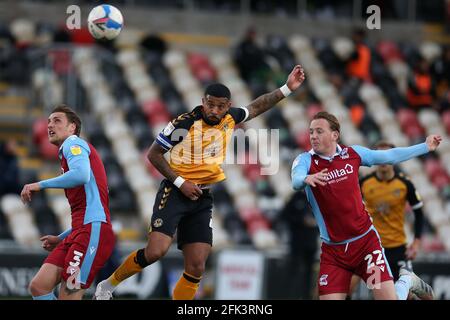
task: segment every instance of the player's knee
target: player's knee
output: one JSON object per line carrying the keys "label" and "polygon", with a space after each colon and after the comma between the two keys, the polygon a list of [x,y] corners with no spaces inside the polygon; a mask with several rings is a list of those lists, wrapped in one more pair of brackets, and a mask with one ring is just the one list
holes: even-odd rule
{"label": "player's knee", "polygon": [[30,283],[28,289],[31,295],[36,297],[37,296],[43,295],[48,293],[48,291],[45,287],[38,279],[34,278],[33,278]]}
{"label": "player's knee", "polygon": [[166,248],[154,248],[147,246],[145,249],[145,259],[146,259],[148,264],[151,264],[157,261],[161,258],[166,254],[167,250]]}
{"label": "player's knee", "polygon": [[190,261],[186,263],[185,270],[188,273],[192,275],[197,277],[201,277],[203,274],[205,270],[205,261],[201,260],[193,260],[195,261]]}

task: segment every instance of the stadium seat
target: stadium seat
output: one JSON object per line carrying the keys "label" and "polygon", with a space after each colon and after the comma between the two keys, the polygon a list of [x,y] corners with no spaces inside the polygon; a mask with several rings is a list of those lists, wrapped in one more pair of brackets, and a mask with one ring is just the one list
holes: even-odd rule
{"label": "stadium seat", "polygon": [[430,176],[430,177],[434,175],[438,172],[442,170],[442,168],[441,164],[439,160],[435,158],[427,158],[424,163],[425,172]]}
{"label": "stadium seat", "polygon": [[47,140],[48,138],[48,120],[43,118],[41,119],[37,119],[33,124],[32,133],[33,137],[32,138],[33,142],[35,145],[39,145],[43,140]]}
{"label": "stadium seat", "polygon": [[39,153],[43,158],[47,160],[56,161],[59,159],[58,156],[58,147],[52,144],[46,139],[41,141],[38,147],[39,149]]}
{"label": "stadium seat", "polygon": [[435,59],[441,56],[442,50],[440,46],[436,42],[426,41],[428,42],[423,42],[420,46],[420,52],[421,56],[425,58],[429,63],[434,63]]}
{"label": "stadium seat", "polygon": [[321,104],[317,103],[313,103],[309,105],[308,104],[307,111],[307,115],[309,120],[313,120],[312,119],[316,113],[317,113],[324,110],[323,106]]}
{"label": "stadium seat", "polygon": [[156,114],[163,113],[167,112],[167,108],[163,101],[159,99],[154,99],[156,100],[151,100],[147,101],[142,104],[142,110],[147,117],[151,117]]}
{"label": "stadium seat", "polygon": [[377,51],[383,59],[386,64],[388,64],[395,60],[400,60],[402,59],[402,55],[398,47],[395,42],[391,41],[379,41],[377,45]]}
{"label": "stadium seat", "polygon": [[417,123],[418,121],[416,113],[413,110],[405,108],[401,108],[403,109],[398,110],[397,114],[397,118],[401,127],[403,128],[407,126],[408,124],[413,123]]}
{"label": "stadium seat", "polygon": [[27,246],[34,245],[38,243],[39,235],[38,229],[34,223],[32,215],[29,210],[21,201],[20,197],[17,195],[10,194],[3,196],[0,200],[1,208],[8,220],[11,232],[15,240],[19,243]]}
{"label": "stadium seat", "polygon": [[420,126],[415,123],[409,123],[411,124],[406,124],[406,126],[404,129],[405,134],[407,135],[410,140],[415,142],[421,140],[423,140],[424,134],[424,129]]}
{"label": "stadium seat", "polygon": [[450,135],[450,110],[449,110],[442,112],[442,121],[445,127],[447,134]]}
{"label": "stadium seat", "polygon": [[310,150],[311,148],[311,146],[309,134],[309,129],[298,133],[296,136],[296,141],[299,147],[304,150]]}
{"label": "stadium seat", "polygon": [[141,158],[147,169],[147,170],[152,177],[156,180],[160,180],[164,178],[160,172],[151,164],[147,157],[148,151],[149,150],[144,150],[142,153]]}

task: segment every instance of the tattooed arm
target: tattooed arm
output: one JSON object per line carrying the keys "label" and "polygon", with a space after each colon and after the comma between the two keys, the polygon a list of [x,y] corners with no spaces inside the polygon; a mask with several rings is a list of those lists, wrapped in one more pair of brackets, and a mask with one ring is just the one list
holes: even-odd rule
{"label": "tattooed arm", "polygon": [[148,159],[157,170],[166,178],[172,183],[178,176],[172,169],[167,161],[164,157],[164,155],[167,151],[163,149],[160,145],[154,142],[151,146],[147,155]]}
{"label": "tattooed arm", "polygon": [[[157,143],[154,141],[150,148],[147,156],[149,160],[159,172],[171,182],[173,183],[178,176],[178,175],[170,166],[170,165],[164,157],[164,154],[168,151],[163,148]],[[201,195],[203,193],[199,187],[195,184],[189,180],[185,180],[179,188],[182,193],[187,197],[194,201],[198,199]]]}
{"label": "tattooed arm", "polygon": [[[247,107],[249,114],[247,121],[263,113],[271,108],[275,105],[280,101],[285,98],[284,94],[279,88],[271,92],[260,96],[250,103]],[[297,89],[303,82],[305,78],[303,69],[300,65],[296,65],[288,77],[286,84],[289,90],[293,91]]]}

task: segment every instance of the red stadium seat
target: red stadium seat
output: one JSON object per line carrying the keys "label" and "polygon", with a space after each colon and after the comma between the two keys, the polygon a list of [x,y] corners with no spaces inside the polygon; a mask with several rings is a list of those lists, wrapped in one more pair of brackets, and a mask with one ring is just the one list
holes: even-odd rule
{"label": "red stadium seat", "polygon": [[33,142],[35,145],[39,145],[43,140],[47,140],[48,138],[48,130],[47,126],[48,124],[48,120],[43,118],[44,119],[38,119],[34,122],[32,132]]}
{"label": "red stadium seat", "polygon": [[397,113],[397,118],[401,127],[404,128],[409,124],[412,123],[418,123],[417,116],[415,112],[413,110],[405,108],[401,108]]}
{"label": "red stadium seat", "polygon": [[148,116],[162,112],[167,112],[167,107],[163,101],[158,99],[153,99],[155,100],[150,100],[143,103],[142,106],[142,111]]}
{"label": "red stadium seat", "polygon": [[43,139],[39,144],[39,153],[43,158],[47,160],[56,161],[59,159],[58,154],[58,147],[52,144],[47,140],[49,139]]}
{"label": "red stadium seat", "polygon": [[245,161],[243,166],[243,170],[244,174],[247,178],[249,181],[253,182],[257,181],[261,179],[261,168],[260,164],[251,157],[249,153],[245,153],[244,158],[245,156]]}
{"label": "red stadium seat", "polygon": [[431,178],[432,183],[440,190],[441,190],[445,187],[450,184],[450,178],[444,169],[442,169],[434,174]]}
{"label": "red stadium seat", "polygon": [[403,57],[398,47],[397,48],[397,44],[391,41],[380,41],[377,46],[377,51],[382,57],[385,63],[388,63],[395,60],[403,60]]}
{"label": "red stadium seat", "polygon": [[405,133],[408,137],[409,139],[414,140],[419,139],[424,136],[425,132],[423,128],[424,127],[422,127],[416,123],[409,123],[411,124],[407,124],[405,128],[403,129]]}
{"label": "red stadium seat", "polygon": [[307,108],[307,115],[310,121],[314,116],[315,114],[321,111],[323,111],[323,106],[321,104],[317,104],[313,103],[314,104],[310,104]]}
{"label": "red stadium seat", "polygon": [[84,28],[78,29],[69,30],[69,34],[71,35],[71,40],[73,43],[80,44],[94,44],[95,40],[90,33],[88,29],[83,27]]}
{"label": "red stadium seat", "polygon": [[152,127],[161,123],[166,123],[170,121],[171,117],[168,111],[166,104],[162,101],[158,99],[153,99],[155,100],[150,100],[143,103],[141,108],[147,117],[147,121]]}
{"label": "red stadium seat", "polygon": [[215,69],[211,68],[210,66],[206,66],[206,67],[197,68],[193,70],[192,71],[196,79],[203,83],[209,82],[213,82],[215,81],[217,77],[217,73]]}
{"label": "red stadium seat", "polygon": [[148,150],[144,150],[142,153],[142,159],[147,169],[147,170],[150,174],[150,175],[156,179],[160,180],[164,178],[160,172],[151,164],[147,157],[147,154]]}
{"label": "red stadium seat", "polygon": [[166,110],[165,112],[158,113],[153,115],[148,118],[148,121],[151,127],[154,127],[161,124],[167,124],[171,119],[170,115],[169,115]]}
{"label": "red stadium seat", "polygon": [[247,164],[245,165],[244,166],[244,173],[248,180],[252,181],[250,182],[255,182],[259,180],[261,180],[261,168],[259,164]]}
{"label": "red stadium seat", "polygon": [[429,159],[426,159],[424,164],[425,170],[425,171],[429,177],[433,176],[436,172],[440,171],[442,168],[440,161],[437,159],[431,158],[427,158]]}
{"label": "red stadium seat", "polygon": [[299,147],[303,149],[304,150],[310,150],[311,148],[310,140],[309,135],[309,130],[306,130],[301,132],[296,135],[296,141]]}
{"label": "red stadium seat", "polygon": [[442,113],[442,120],[444,125],[446,129],[447,134],[449,134],[450,136],[450,110],[448,110]]}
{"label": "red stadium seat", "polygon": [[247,229],[249,234],[252,235],[257,231],[262,229],[265,230],[270,229],[270,227],[268,221],[263,217],[261,217],[254,220],[249,221],[249,222],[247,225]]}
{"label": "red stadium seat", "polygon": [[200,53],[189,53],[187,57],[187,61],[192,71],[193,70],[200,67],[202,67],[209,66],[209,62],[208,58],[204,55]]}
{"label": "red stadium seat", "polygon": [[252,220],[257,219],[260,217],[262,217],[262,214],[259,208],[255,207],[256,208],[250,207],[252,208],[245,208],[241,210],[240,211],[240,216],[243,221],[247,224],[248,222]]}
{"label": "red stadium seat", "polygon": [[72,69],[71,62],[71,56],[70,52],[66,49],[56,49],[49,52],[49,57],[51,57],[53,66],[53,70],[59,75],[64,75],[68,74],[71,70]]}
{"label": "red stadium seat", "polygon": [[247,227],[247,230],[251,236],[255,231],[262,229],[269,229],[269,225],[270,225],[266,218],[264,217],[260,209],[256,207],[254,208],[248,208],[241,210],[240,215],[241,219],[243,220]]}

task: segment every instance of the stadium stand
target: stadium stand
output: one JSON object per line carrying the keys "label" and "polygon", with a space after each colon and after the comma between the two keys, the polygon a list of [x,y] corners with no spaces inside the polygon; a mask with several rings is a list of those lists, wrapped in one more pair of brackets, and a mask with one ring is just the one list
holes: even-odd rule
{"label": "stadium stand", "polygon": [[[24,49],[40,35],[38,26],[29,21],[19,20],[2,29],[11,43],[2,52],[1,64],[9,67],[7,72],[1,74],[1,119],[16,125],[7,133],[2,121],[2,135],[16,136],[23,141],[33,141],[32,146],[24,142],[20,158],[21,170],[44,177],[54,176],[58,173],[55,149],[47,143],[45,115],[50,106],[68,100],[67,79],[72,78],[82,113],[85,117],[85,135],[96,146],[105,162],[109,180],[112,211],[148,224],[152,210],[151,205],[161,176],[145,158],[147,148],[171,118],[199,104],[204,86],[215,81],[224,82],[231,88],[235,106],[245,105],[261,93],[278,86],[294,63],[302,63],[308,75],[307,83],[295,96],[280,103],[280,107],[240,127],[244,129],[279,128],[281,146],[278,176],[261,177],[259,173],[264,164],[259,162],[249,165],[225,165],[228,181],[215,189],[216,203],[214,222],[218,247],[251,243],[258,249],[278,247],[282,238],[272,227],[278,212],[292,193],[290,186],[290,166],[296,154],[309,149],[308,132],[309,119],[319,110],[326,110],[337,115],[341,122],[344,143],[372,146],[379,138],[386,138],[400,146],[416,143],[432,132],[450,136],[450,113],[448,108],[413,110],[407,104],[408,80],[418,57],[423,57],[431,66],[444,59],[445,49],[436,43],[426,42],[419,46],[391,41],[380,41],[370,48],[372,54],[371,81],[361,82],[347,76],[344,64],[354,50],[353,41],[342,36],[331,39],[314,38],[301,35],[288,36],[268,35],[261,50],[269,77],[254,81],[243,78],[231,47],[226,51],[212,50],[206,46],[197,50],[177,48],[157,38],[164,46],[152,47],[152,38],[143,41],[148,34],[130,29],[112,47],[91,45],[75,47],[68,42],[57,44],[63,37],[58,29],[43,43],[33,43],[34,49]],[[411,160],[401,166],[415,182],[425,201],[425,212],[430,227],[429,236],[435,231],[445,248],[450,249],[450,144],[445,141],[435,154],[420,160]],[[38,230],[43,233],[67,228],[67,209],[61,192],[49,191],[30,207],[36,219],[23,220],[34,230],[26,240],[18,233],[10,213],[20,206],[8,197],[1,208],[10,226],[1,233],[10,233],[19,242],[31,241]],[[229,151],[232,157],[256,159],[257,152],[268,154],[268,150],[259,150],[253,137],[246,137],[249,146],[242,152]],[[30,86],[33,107],[28,111],[28,95],[15,90],[12,84],[26,84],[24,68],[29,68],[33,74]],[[23,117],[26,112],[34,120],[31,133],[23,128]],[[435,81],[446,79],[431,71]],[[45,60],[35,59],[36,49]],[[446,96],[442,94],[436,98],[438,104]],[[57,230],[50,229],[56,222]],[[70,41],[83,42],[77,38]]]}

